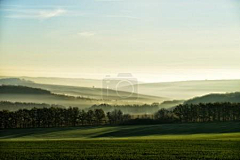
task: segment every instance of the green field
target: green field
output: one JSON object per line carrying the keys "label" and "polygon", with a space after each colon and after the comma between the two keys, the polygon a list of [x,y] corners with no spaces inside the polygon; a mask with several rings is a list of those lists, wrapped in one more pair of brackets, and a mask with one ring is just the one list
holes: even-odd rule
{"label": "green field", "polygon": [[193,123],[171,124],[149,125],[138,125],[116,126],[89,126],[79,127],[45,128],[39,128],[17,129],[11,129],[1,130],[0,140],[41,140],[65,140],[100,139],[129,139],[127,138],[136,139],[142,138],[149,139],[184,139],[215,139],[223,139],[240,140],[240,122],[217,122],[215,123]]}
{"label": "green field", "polygon": [[145,160],[154,159],[240,159],[240,145],[239,141],[225,141],[183,140],[142,140],[138,140],[91,140],[61,141],[7,141],[1,142],[1,152],[0,159],[4,159],[8,160],[13,159],[106,159],[110,160],[115,159],[147,159]]}
{"label": "green field", "polygon": [[0,139],[0,146],[1,150],[0,159],[86,159],[169,159],[240,159],[240,122],[225,122],[223,123],[199,123],[177,124],[146,125],[124,126],[82,127],[60,128],[48,128],[26,129],[13,129],[1,130]]}

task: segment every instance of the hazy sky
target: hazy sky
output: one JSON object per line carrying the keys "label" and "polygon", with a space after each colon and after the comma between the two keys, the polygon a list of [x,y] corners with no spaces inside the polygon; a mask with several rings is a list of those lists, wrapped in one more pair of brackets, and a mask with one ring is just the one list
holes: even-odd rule
{"label": "hazy sky", "polygon": [[240,79],[240,4],[238,0],[121,0],[37,0],[0,0],[0,76],[25,76],[58,77],[103,78],[106,74],[131,73],[141,81],[170,81],[204,79]]}

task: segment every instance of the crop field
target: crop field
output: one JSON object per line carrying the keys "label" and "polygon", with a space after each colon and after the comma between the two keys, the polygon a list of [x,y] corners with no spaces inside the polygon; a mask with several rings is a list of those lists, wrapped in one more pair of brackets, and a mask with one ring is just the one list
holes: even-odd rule
{"label": "crop field", "polygon": [[136,126],[113,126],[91,127],[50,128],[24,129],[9,129],[0,131],[0,160],[23,159],[107,159],[111,160],[118,159],[145,159],[149,160],[154,159],[240,159],[240,122],[226,122],[224,123],[200,123],[178,124],[144,125]]}
{"label": "crop field", "polygon": [[94,126],[72,127],[50,128],[37,128],[15,129],[8,129],[0,130],[0,140],[63,140],[71,140],[94,139],[107,139],[126,138],[137,139],[142,138],[149,139],[153,138],[154,139],[201,139],[205,140],[208,139],[212,140],[215,139],[223,139],[240,140],[240,122],[216,122],[212,123],[188,123],[170,124],[148,125],[137,125],[115,126]]}
{"label": "crop field", "polygon": [[85,140],[67,141],[63,140],[45,141],[1,141],[1,153],[0,158],[1,160],[20,159],[110,159],[108,160],[117,159],[188,159],[240,159],[240,141],[216,141],[208,140],[210,141],[198,140],[142,140]]}

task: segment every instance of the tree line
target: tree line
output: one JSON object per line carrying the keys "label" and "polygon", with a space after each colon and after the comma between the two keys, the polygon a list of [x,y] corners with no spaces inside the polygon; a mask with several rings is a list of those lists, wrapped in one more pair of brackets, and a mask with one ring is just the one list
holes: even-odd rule
{"label": "tree line", "polygon": [[175,107],[171,110],[163,109],[158,110],[154,115],[153,118],[146,117],[136,118],[128,114],[124,114],[121,110],[115,110],[105,113],[103,109],[95,108],[97,109],[81,110],[77,107],[61,108],[57,107],[43,108],[21,109],[17,111],[10,111],[6,110],[0,111],[0,128],[4,129],[7,128],[27,128],[34,127],[32,128],[43,127],[68,127],[73,126],[96,125],[102,125],[109,124],[113,125],[124,124],[145,124],[168,123],[174,123],[197,122],[210,122],[233,121],[240,121],[240,103],[208,103],[206,104],[200,103],[198,104],[185,104],[179,105]]}
{"label": "tree line", "polygon": [[161,104],[157,103],[153,103],[151,104],[145,104],[139,105],[135,104],[133,105],[129,104],[123,105],[113,105],[107,104],[93,105],[93,106],[89,108],[92,109],[101,109],[105,111],[105,112],[109,112],[114,110],[117,109],[115,110],[120,110],[125,113],[134,114],[141,114],[145,113],[148,114],[152,114],[158,111],[159,109],[159,105]]}
{"label": "tree line", "polygon": [[93,101],[100,101],[100,99],[96,99],[88,97],[82,96],[73,96],[62,94],[52,93],[51,91],[39,88],[34,88],[25,86],[17,85],[1,85],[0,83],[0,94],[22,94],[27,95],[25,94],[38,95],[45,95],[58,96],[56,97],[61,98],[76,99],[86,100]]}
{"label": "tree line", "polygon": [[240,121],[240,103],[230,103],[227,102],[223,103],[209,103],[203,104],[205,103],[193,104],[182,104],[177,106],[172,110],[161,109],[156,113],[155,114],[155,119],[162,122],[214,122],[219,121],[217,122],[226,121]]}
{"label": "tree line", "polygon": [[1,110],[3,110],[16,111],[20,109],[18,108],[25,109],[31,109],[35,107],[36,108],[49,108],[53,107],[66,108],[66,107],[62,105],[54,104],[39,103],[23,102],[14,102],[4,101],[0,101],[0,106]]}
{"label": "tree line", "polygon": [[21,109],[17,111],[10,111],[6,110],[0,111],[0,128],[4,129],[7,128],[28,128],[51,127],[70,127],[86,125],[95,125],[114,124],[118,124],[122,123],[130,118],[130,116],[126,114],[119,110],[115,110],[106,114],[102,109],[88,110],[89,111],[81,110],[76,107],[63,108],[55,107],[48,108],[39,108],[25,109]]}

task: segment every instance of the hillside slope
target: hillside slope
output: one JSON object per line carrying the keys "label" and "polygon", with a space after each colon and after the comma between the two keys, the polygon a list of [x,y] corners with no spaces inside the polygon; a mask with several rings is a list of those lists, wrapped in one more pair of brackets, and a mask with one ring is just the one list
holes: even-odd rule
{"label": "hillside slope", "polygon": [[[207,138],[218,139],[224,138],[240,139],[239,135],[240,129],[240,122],[224,122],[220,123],[195,123],[173,124],[147,125],[143,125],[115,126],[104,126],[88,127],[90,126],[83,127],[45,128],[12,129],[3,130],[0,136],[0,140],[8,139],[15,140],[33,140],[42,139],[46,140],[55,139],[59,140],[73,139],[71,140],[94,138],[112,138],[110,139],[119,138],[139,138],[168,139],[209,139]],[[226,133],[236,133],[232,137],[228,137]],[[220,133],[222,135],[216,135]]]}
{"label": "hillside slope", "polygon": [[138,103],[145,103],[162,102],[167,99],[169,98],[166,98],[154,96],[145,95],[134,93],[128,98],[127,99],[123,99],[118,95],[129,95],[129,92],[110,90],[108,90],[109,97],[103,97],[103,92],[106,93],[106,89],[96,88],[83,87],[71,86],[56,85],[46,84],[40,84],[29,81],[29,82],[23,79],[14,78],[14,81],[12,78],[8,79],[0,79],[0,85],[10,84],[15,85],[22,85],[30,87],[39,88],[51,91],[52,93],[69,95],[72,96],[78,96],[90,98],[95,99],[100,99],[104,98],[104,100],[114,100],[128,102],[133,103],[131,102]]}
{"label": "hillside slope", "polygon": [[191,99],[188,100],[183,103],[185,104],[191,104],[206,103],[210,103],[223,102],[240,103],[240,92],[236,92],[236,93],[219,94],[209,94],[204,96],[198,97]]}
{"label": "hillside slope", "polygon": [[72,86],[87,87],[91,87],[96,86],[94,87],[100,88],[102,85],[102,80],[94,79],[75,78],[65,78],[47,77],[20,77],[23,79],[32,81],[36,83],[43,84],[61,85],[68,86]]}
{"label": "hillside slope", "polygon": [[[205,80],[201,81],[190,81],[174,82],[154,83],[138,84],[138,93],[142,94],[158,96],[163,97],[167,97],[170,99],[187,99],[192,98],[197,96],[201,96],[212,93],[220,93],[239,92],[240,90],[240,80]],[[121,90],[125,90],[124,86]]]}
{"label": "hillside slope", "polygon": [[[67,95],[54,94],[49,91],[42,89],[38,88],[34,88],[23,86],[0,86],[0,101],[18,102],[33,103],[44,103],[58,105],[69,106],[73,106],[81,108],[86,108],[91,106],[95,104],[99,104],[103,103],[102,101],[95,99],[91,99],[83,97],[65,96]],[[16,106],[16,110],[21,108],[17,107]],[[7,108],[5,107],[4,107],[5,110]],[[0,108],[1,111],[3,108]]]}
{"label": "hillside slope", "polygon": [[38,88],[34,88],[23,86],[19,86],[7,85],[3,85],[1,86],[0,87],[0,94],[36,94],[49,95],[52,93],[49,91]]}

